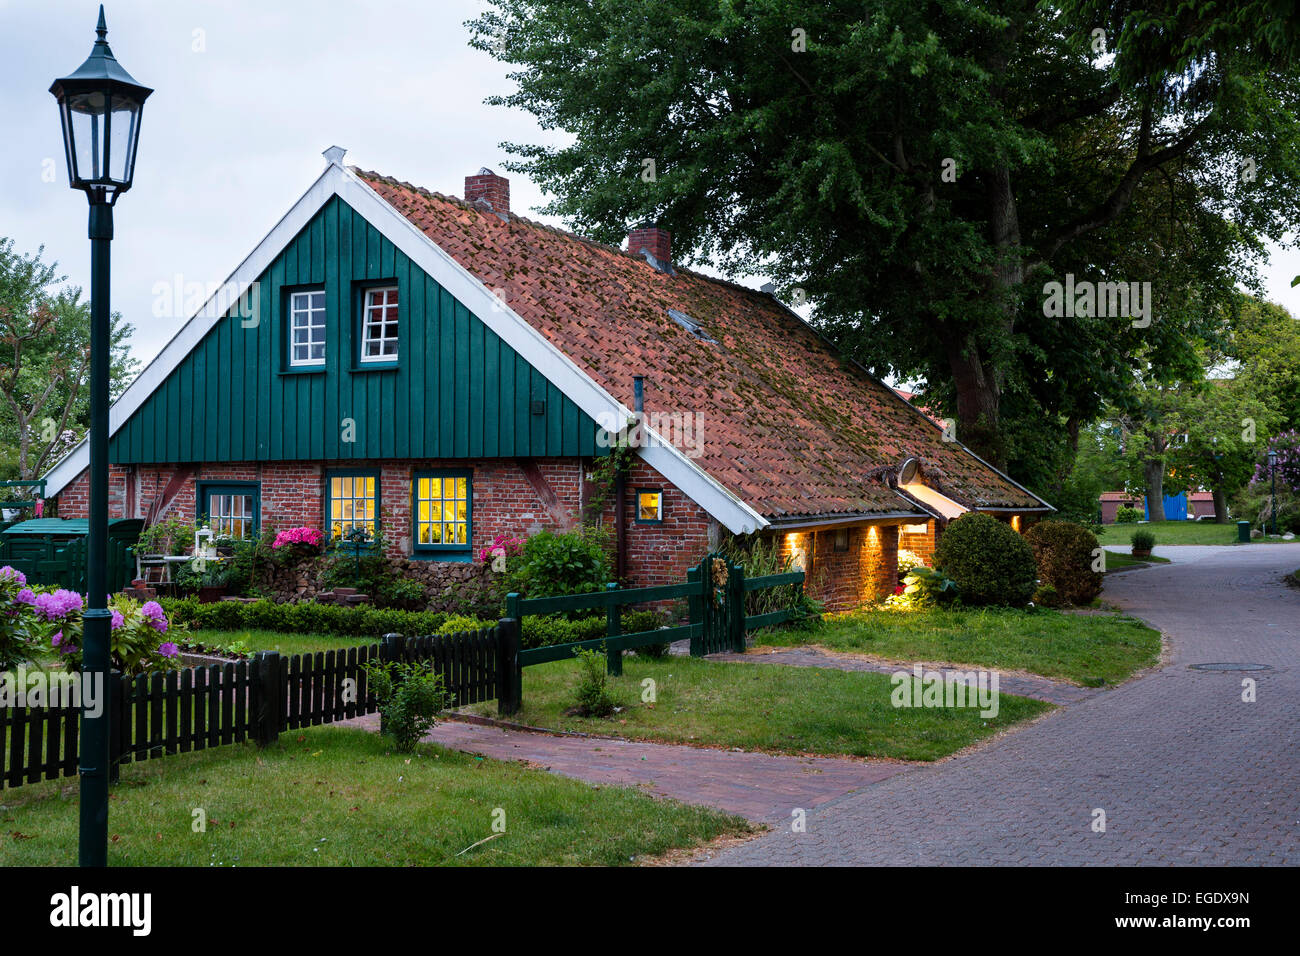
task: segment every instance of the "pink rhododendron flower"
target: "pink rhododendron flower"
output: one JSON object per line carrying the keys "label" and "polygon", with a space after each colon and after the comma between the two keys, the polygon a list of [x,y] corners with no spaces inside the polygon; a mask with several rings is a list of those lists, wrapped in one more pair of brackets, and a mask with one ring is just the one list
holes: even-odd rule
{"label": "pink rhododendron flower", "polygon": [[314,547],[318,547],[324,542],[324,534],[317,529],[305,527],[298,527],[277,532],[271,548],[276,549],[287,546],[302,545]]}

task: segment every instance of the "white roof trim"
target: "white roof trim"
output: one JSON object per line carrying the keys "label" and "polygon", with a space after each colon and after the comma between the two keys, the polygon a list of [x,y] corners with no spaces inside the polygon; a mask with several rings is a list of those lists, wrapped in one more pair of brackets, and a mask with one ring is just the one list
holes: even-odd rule
{"label": "white roof trim", "polygon": [[[110,408],[110,436],[121,427],[223,316],[220,305],[229,303],[250,286],[329,199],[337,194],[595,421],[627,421],[633,414],[561,351],[354,173],[342,166],[340,157],[332,157],[329,166],[232,274],[228,280],[179,331]],[[733,533],[748,533],[768,526],[768,521],[671,445],[660,439],[637,451],[643,459]],[[55,496],[88,467],[88,445],[84,440],[47,473],[47,496]]]}

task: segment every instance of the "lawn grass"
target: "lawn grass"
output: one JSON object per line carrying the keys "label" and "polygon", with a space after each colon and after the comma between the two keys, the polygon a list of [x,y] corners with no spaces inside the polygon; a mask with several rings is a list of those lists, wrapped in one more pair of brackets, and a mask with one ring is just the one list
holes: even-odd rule
{"label": "lawn grass", "polygon": [[[714,810],[656,799],[625,788],[591,786],[583,782],[423,744],[411,755],[394,754],[381,736],[355,728],[319,727],[282,734],[279,743],[260,751],[253,745],[235,746],[126,765],[110,796],[109,865],[251,866],[454,865],[617,865],[751,829],[743,820]],[[78,806],[75,781],[52,781],[0,792],[0,865],[71,865],[77,860]],[[461,854],[470,846],[493,835],[493,810],[505,810],[505,833]],[[192,832],[195,808],[206,812],[206,833]]]}
{"label": "lawn grass", "polygon": [[1108,572],[1135,566],[1145,566],[1152,563],[1170,563],[1170,559],[1152,555],[1143,559],[1133,558],[1131,554],[1111,551],[1105,551],[1105,571]]}
{"label": "lawn grass", "polygon": [[[1167,521],[1136,524],[1117,524],[1105,525],[1097,536],[1101,545],[1131,545],[1131,535],[1138,529],[1149,531],[1155,536],[1156,546],[1197,545],[1237,545],[1237,531],[1235,521],[1227,524],[1216,524],[1211,521]],[[1300,542],[1300,537],[1290,542],[1266,538],[1255,538],[1252,543],[1289,544]]]}
{"label": "lawn grass", "polygon": [[813,643],[831,650],[876,655],[889,660],[939,662],[1024,671],[1090,686],[1099,682],[1116,683],[1156,661],[1161,647],[1159,633],[1136,620],[1114,614],[1073,614],[1041,609],[1034,611],[984,608],[916,611],[864,610],[828,618],[821,627],[810,631],[768,631],[755,637],[759,643],[778,645]]}
{"label": "lawn grass", "polygon": [[[627,656],[622,677],[609,677],[610,687],[623,710],[606,719],[568,716],[579,674],[576,662],[570,659],[524,669],[522,710],[510,719],[552,729],[614,735],[634,739],[719,746],[775,752],[933,760],[952,753],[1017,722],[1046,712],[1052,705],[1001,693],[997,717],[981,719],[978,709],[895,708],[890,701],[892,686],[889,675],[768,664],[728,663],[681,657],[654,660]],[[655,702],[642,702],[644,681],[654,680]],[[470,708],[480,713],[496,715],[494,703]]]}
{"label": "lawn grass", "polygon": [[227,647],[233,644],[244,644],[250,654],[260,650],[277,651],[283,655],[289,655],[322,652],[379,643],[380,637],[368,638],[354,635],[346,636],[315,634],[298,634],[264,630],[197,630],[187,632],[187,638],[211,646]]}

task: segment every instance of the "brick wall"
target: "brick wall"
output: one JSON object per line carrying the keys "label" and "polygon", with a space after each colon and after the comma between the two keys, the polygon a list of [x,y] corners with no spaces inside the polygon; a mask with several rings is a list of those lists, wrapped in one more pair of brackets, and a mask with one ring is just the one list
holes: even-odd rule
{"label": "brick wall", "polygon": [[892,593],[897,583],[898,531],[896,526],[871,525],[848,528],[848,550],[836,551],[836,530],[781,533],[778,538],[778,553],[783,559],[802,554],[807,577],[806,593],[824,603],[826,611],[844,611],[870,601],[882,599]]}
{"label": "brick wall", "polygon": [[[324,527],[325,470],[380,468],[379,500],[388,533],[388,552],[395,560],[411,556],[411,481],[414,470],[471,469],[473,474],[473,549],[485,548],[499,532],[524,537],[542,529],[565,530],[578,526],[590,485],[584,480],[591,463],[575,458],[522,461],[507,459],[429,461],[393,460],[378,463],[366,461],[199,464],[159,514],[194,519],[198,481],[259,481],[262,527]],[[628,577],[637,586],[678,583],[718,539],[718,525],[698,505],[649,466],[637,460],[628,476],[626,510]],[[176,466],[111,467],[110,474],[110,515],[123,518],[129,497],[134,517],[143,517],[179,471]],[[59,515],[68,518],[88,516],[87,476],[84,472],[58,496]],[[642,524],[635,522],[636,488],[661,488],[664,495],[662,524]],[[612,537],[614,510],[612,490],[602,518]]]}
{"label": "brick wall", "polygon": [[902,530],[913,525],[900,525],[898,546],[900,550],[906,550],[910,551],[923,561],[927,567],[933,567],[933,558],[937,537],[937,522],[932,519],[926,523],[924,532],[918,533],[909,533]]}

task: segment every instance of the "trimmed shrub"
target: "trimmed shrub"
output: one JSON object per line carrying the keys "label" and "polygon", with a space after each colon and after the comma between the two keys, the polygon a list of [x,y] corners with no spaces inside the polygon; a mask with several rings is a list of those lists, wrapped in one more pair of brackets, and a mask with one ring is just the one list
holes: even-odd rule
{"label": "trimmed shrub", "polygon": [[1142,519],[1143,513],[1141,510],[1127,506],[1122,506],[1117,509],[1115,521],[1121,524],[1132,524],[1136,523]]}
{"label": "trimmed shrub", "polygon": [[[571,619],[558,615],[524,617],[521,633],[521,647],[530,648],[600,639],[606,636],[607,625],[606,616]],[[664,625],[664,616],[657,611],[638,611],[624,612],[621,619],[621,628],[624,633],[634,633],[656,629]]]}
{"label": "trimmed shrub", "polygon": [[173,620],[195,630],[268,630],[286,633],[305,633],[363,637],[377,639],[386,633],[399,633],[407,635],[424,635],[436,633],[448,617],[443,612],[421,612],[378,608],[371,606],[348,606],[311,603],[279,604],[271,601],[199,603],[196,597],[180,598],[163,598],[159,601]]}
{"label": "trimmed shrub", "polygon": [[1140,530],[1133,533],[1131,537],[1132,552],[1147,552],[1151,551],[1155,544],[1155,536],[1151,531],[1145,530]]}
{"label": "trimmed shrub", "polygon": [[986,514],[970,512],[950,522],[939,539],[935,554],[935,567],[957,582],[962,602],[969,605],[1001,605],[1022,607],[1030,600],[1036,587],[1037,572],[1032,551],[1028,543],[1008,525]]}
{"label": "trimmed shrub", "polygon": [[[1067,604],[1084,605],[1090,603],[1102,590],[1103,573],[1092,570],[1094,554],[1100,547],[1095,535],[1085,527],[1071,522],[1052,520],[1037,523],[1026,532],[1025,539],[1030,546],[1037,566],[1040,589],[1052,588],[1051,598]],[[1034,602],[1052,606],[1046,600]]]}

